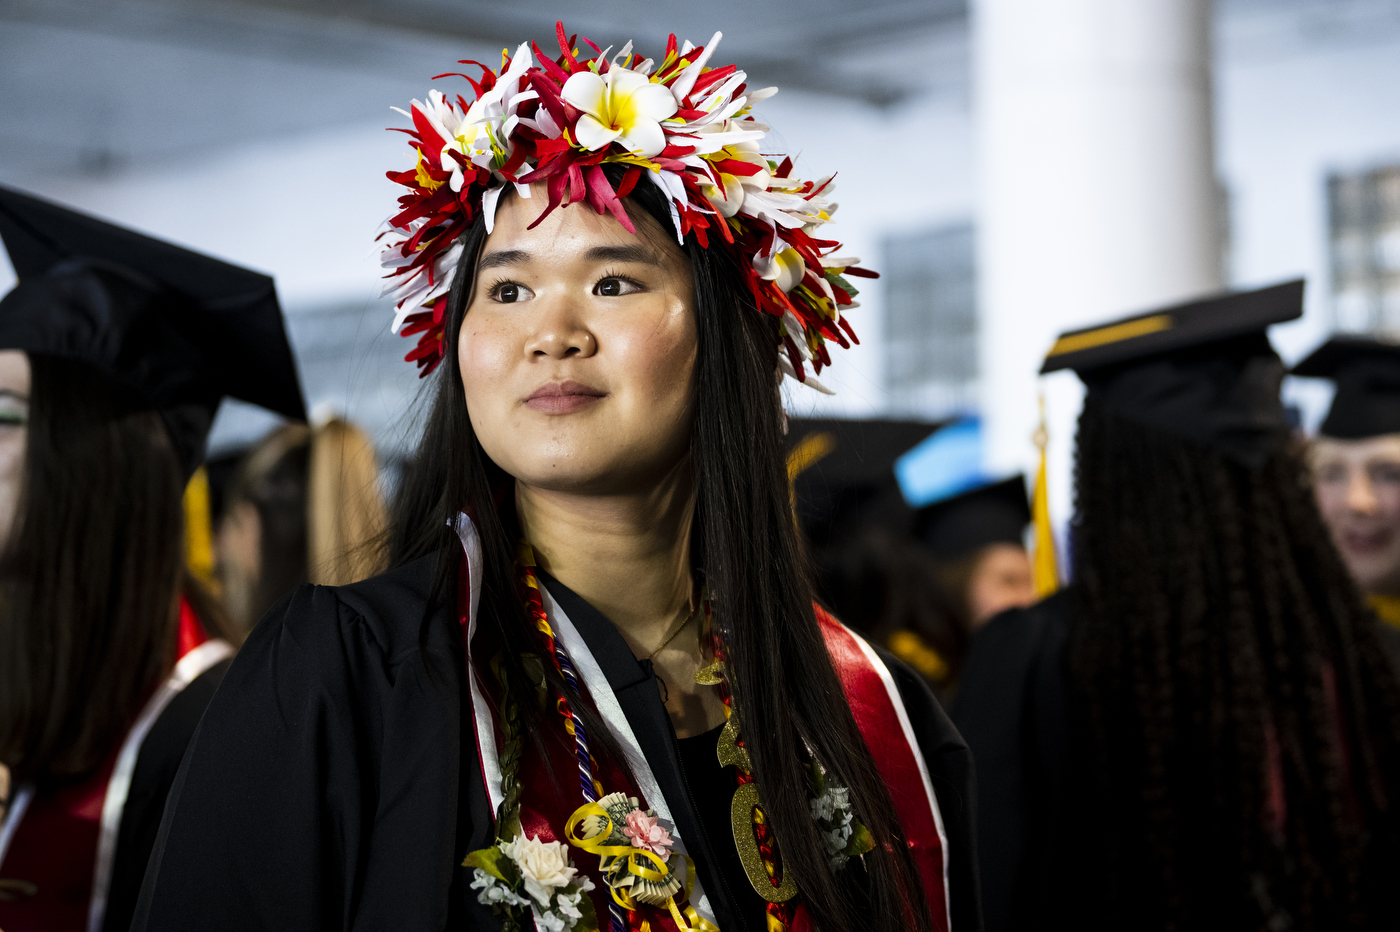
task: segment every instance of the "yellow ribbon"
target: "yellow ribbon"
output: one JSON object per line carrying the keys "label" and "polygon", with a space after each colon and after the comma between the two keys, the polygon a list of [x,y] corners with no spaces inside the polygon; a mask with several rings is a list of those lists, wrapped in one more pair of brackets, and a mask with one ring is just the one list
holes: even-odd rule
{"label": "yellow ribbon", "polygon": [[[603,841],[611,835],[614,825],[611,815],[596,802],[589,802],[578,808],[568,819],[565,826],[565,837],[572,844],[594,855],[625,858],[628,873],[655,882],[664,881],[671,873],[666,861],[649,851],[628,845],[609,845]],[[690,904],[681,910],[673,896],[667,899],[667,907],[680,932],[719,932],[718,926],[702,918]],[[575,831],[581,822],[591,816],[600,816],[605,822],[605,828],[592,838],[580,838]],[[609,882],[610,895],[618,905],[630,911],[637,909],[636,903],[630,892],[619,889]],[[695,880],[694,862],[688,857],[683,856],[687,869],[683,885],[687,900]],[[660,870],[649,869],[639,858],[646,858],[653,862]]]}
{"label": "yellow ribbon", "polygon": [[[608,812],[595,802],[588,802],[576,810],[569,818],[565,827],[565,836],[570,843],[596,856],[620,857],[625,859],[628,873],[655,882],[663,881],[671,875],[666,861],[649,851],[628,845],[609,845],[604,842],[611,835],[614,824]],[[582,838],[575,833],[581,821],[591,816],[599,816],[605,820],[606,827],[592,838]],[[632,910],[636,908],[631,892],[624,891],[620,893],[617,887],[609,881],[608,886],[614,901],[625,909]],[[653,862],[659,870],[650,869],[639,858],[644,858]]]}

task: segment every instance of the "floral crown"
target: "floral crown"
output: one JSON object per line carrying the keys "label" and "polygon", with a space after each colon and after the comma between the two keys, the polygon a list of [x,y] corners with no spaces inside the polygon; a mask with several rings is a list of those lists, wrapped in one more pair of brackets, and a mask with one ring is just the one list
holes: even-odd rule
{"label": "floral crown", "polygon": [[[679,46],[672,34],[661,63],[633,55],[631,41],[613,58],[585,38],[596,57],[583,61],[560,23],[556,26],[561,56],[551,61],[534,43],[521,44],[513,57],[504,53],[499,75],[480,62],[462,61],[483,69],[479,81],[464,74],[437,75],[466,78],[477,94],[473,102],[430,91],[427,104],[413,101],[408,133],[418,154],[415,168],[387,176],[408,189],[389,225],[382,261],[397,308],[393,331],[420,339],[406,357],[426,376],[441,360],[447,296],[461,251],[460,237],[480,212],[490,233],[498,200],[509,182],[525,198],[532,183],[544,183],[549,203],[536,224],[556,208],[582,201],[636,233],[622,201],[643,178],[665,192],[679,241],[691,232],[705,249],[713,239],[733,252],[758,309],[780,318],[781,371],[824,392],[829,391],[805,371],[809,362],[815,375],[830,362],[827,339],[846,347],[858,340],[841,312],[857,306],[854,289],[844,276],[877,277],[856,265],[859,259],[834,257],[840,243],[813,236],[834,212],[832,177],[808,182],[794,176],[791,158],[776,161],[762,155],[759,144],[770,128],[751,117],[750,106],[776,93],[776,87],[746,92],[746,75],[734,65],[708,67],[721,33],[705,47]],[[615,189],[602,169],[610,162],[626,167]]]}

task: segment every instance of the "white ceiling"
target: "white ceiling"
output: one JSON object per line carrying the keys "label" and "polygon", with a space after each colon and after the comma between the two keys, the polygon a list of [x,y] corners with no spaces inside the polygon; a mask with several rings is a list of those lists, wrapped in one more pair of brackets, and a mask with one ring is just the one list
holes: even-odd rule
{"label": "white ceiling", "polygon": [[[703,4],[673,0],[613,0],[607,3],[517,0],[509,4],[459,0],[0,0],[0,179],[20,184],[36,174],[103,174],[134,164],[156,164],[271,136],[392,119],[387,106],[423,96],[432,76],[464,57],[498,63],[501,48],[531,38],[547,51],[556,47],[551,26],[562,15],[568,28],[609,46],[634,38],[640,50],[661,50],[668,30],[701,45],[717,30],[725,31],[721,56],[742,63],[755,82],[853,97],[879,105],[895,103],[915,87],[881,69],[880,44],[964,29],[966,0],[802,0],[710,0]],[[933,79],[965,84],[965,55],[958,54]]]}

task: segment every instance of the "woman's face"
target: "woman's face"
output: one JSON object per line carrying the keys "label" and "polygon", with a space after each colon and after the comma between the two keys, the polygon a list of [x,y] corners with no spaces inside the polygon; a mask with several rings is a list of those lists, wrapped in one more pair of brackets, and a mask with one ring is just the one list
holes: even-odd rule
{"label": "woman's face", "polygon": [[31,375],[28,356],[21,350],[0,350],[0,546],[8,541],[21,494],[27,440]]}
{"label": "woman's face", "polygon": [[537,188],[533,197],[503,196],[479,261],[474,290],[459,334],[458,357],[470,420],[487,456],[521,483],[545,490],[600,495],[635,492],[669,474],[687,455],[692,418],[692,382],[698,346],[690,265],[675,240],[639,211],[636,236],[610,216],[600,217],[585,203],[557,209],[532,230],[527,228],[547,205],[543,190]]}
{"label": "woman's face", "polygon": [[972,624],[975,629],[1006,609],[1027,607],[1037,601],[1033,569],[1027,551],[1019,545],[1008,543],[996,543],[986,547],[978,558],[967,586],[967,598]]}
{"label": "woman's face", "polygon": [[1349,441],[1319,438],[1313,445],[1311,460],[1317,504],[1332,537],[1354,579],[1366,592],[1400,596],[1400,434]]}

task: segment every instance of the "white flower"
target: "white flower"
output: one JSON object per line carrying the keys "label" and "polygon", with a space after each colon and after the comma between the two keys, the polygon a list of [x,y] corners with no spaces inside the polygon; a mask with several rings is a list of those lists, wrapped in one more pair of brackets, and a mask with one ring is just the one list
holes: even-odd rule
{"label": "white flower", "polygon": [[[565,919],[554,912],[545,910],[536,912],[536,919],[539,926],[547,932],[562,932],[566,927]],[[568,927],[572,927],[572,923],[568,923]]]}
{"label": "white flower", "polygon": [[558,912],[571,921],[570,925],[583,917],[578,908],[578,904],[583,894],[581,890],[570,894],[559,894],[556,905]]}
{"label": "white flower", "polygon": [[568,886],[578,871],[570,864],[567,849],[562,842],[541,842],[538,837],[527,838],[523,835],[499,845],[502,852],[514,862],[521,872],[526,892],[542,906],[548,906],[554,890]]}
{"label": "white flower", "polygon": [[761,279],[775,281],[783,292],[789,292],[802,281],[805,274],[805,262],[797,251],[789,246],[769,257],[761,252],[755,255],[751,263]]}
{"label": "white flower", "polygon": [[645,76],[625,68],[613,67],[603,77],[588,70],[571,75],[563,86],[561,95],[564,100],[583,111],[575,126],[576,142],[588,150],[597,150],[617,141],[630,151],[647,158],[656,157],[666,146],[665,132],[659,123],[677,113],[677,103],[671,91],[663,85],[652,83]]}
{"label": "white flower", "polygon": [[478,895],[478,901],[484,905],[493,906],[499,903],[503,903],[509,906],[524,906],[529,902],[516,894],[497,878],[493,877],[480,868],[475,868],[474,873],[474,880],[470,888],[482,890]]}
{"label": "white flower", "polygon": [[833,786],[820,796],[809,801],[812,816],[817,822],[832,823],[838,826],[849,826],[852,820],[852,813],[849,801],[849,790],[841,786]]}

